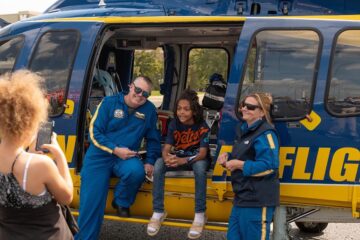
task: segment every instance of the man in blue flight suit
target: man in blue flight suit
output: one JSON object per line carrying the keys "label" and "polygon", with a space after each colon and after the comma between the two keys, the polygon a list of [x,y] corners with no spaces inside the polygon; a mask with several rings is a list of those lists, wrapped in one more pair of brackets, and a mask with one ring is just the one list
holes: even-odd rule
{"label": "man in blue flight suit", "polygon": [[[97,239],[100,231],[104,213],[109,186],[109,181],[112,174],[120,177],[119,183],[115,186],[113,205],[117,210],[119,215],[123,217],[129,217],[129,208],[135,200],[137,192],[144,180],[146,174],[151,176],[153,172],[153,165],[161,153],[160,134],[156,126],[157,118],[156,107],[147,99],[151,93],[152,83],[148,77],[143,76],[135,79],[129,87],[129,92],[126,96],[122,93],[113,96],[105,97],[98,107],[94,115],[90,124],[89,131],[91,142],[90,146],[86,153],[81,172],[80,207],[80,214],[78,220],[80,231],[74,238],[84,240],[93,239]],[[146,158],[144,164],[140,159],[137,152],[144,136],[146,140]]]}

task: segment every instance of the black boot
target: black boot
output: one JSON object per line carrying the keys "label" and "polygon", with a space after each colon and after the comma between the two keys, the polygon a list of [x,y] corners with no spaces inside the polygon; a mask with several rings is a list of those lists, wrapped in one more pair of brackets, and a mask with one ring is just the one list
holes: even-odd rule
{"label": "black boot", "polygon": [[115,210],[116,208],[117,214],[120,217],[128,217],[126,218],[130,217],[130,212],[129,208],[119,206],[114,202],[116,201],[112,201],[112,206]]}
{"label": "black boot", "polygon": [[130,213],[129,208],[121,207],[122,206],[117,206],[117,215],[120,217],[126,217],[126,218],[130,217]]}

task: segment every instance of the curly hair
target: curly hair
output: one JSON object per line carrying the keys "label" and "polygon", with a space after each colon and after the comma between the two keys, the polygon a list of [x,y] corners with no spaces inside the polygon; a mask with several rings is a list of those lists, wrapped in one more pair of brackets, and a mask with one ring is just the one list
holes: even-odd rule
{"label": "curly hair", "polygon": [[40,76],[27,70],[20,70],[13,73],[8,73],[4,75],[0,76],[0,136],[5,137],[9,137],[18,141],[22,141],[32,133],[37,130],[39,124],[47,119],[48,107],[48,103],[45,97],[45,94],[41,87],[43,80]]}
{"label": "curly hair", "polygon": [[198,124],[204,121],[203,114],[203,110],[200,104],[199,103],[199,98],[196,91],[190,89],[186,89],[181,95],[179,99],[176,102],[176,106],[174,110],[174,115],[177,119],[177,107],[179,103],[180,100],[187,100],[190,104],[190,108],[193,113],[193,116],[195,124]]}

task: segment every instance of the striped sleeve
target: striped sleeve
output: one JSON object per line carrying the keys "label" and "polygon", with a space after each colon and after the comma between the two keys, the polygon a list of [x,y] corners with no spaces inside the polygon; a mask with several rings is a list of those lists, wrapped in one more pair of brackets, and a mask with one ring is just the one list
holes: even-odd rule
{"label": "striped sleeve", "polygon": [[275,132],[271,131],[267,131],[261,135],[256,139],[254,143],[255,153],[255,159],[247,159],[244,164],[243,171],[244,175],[247,176],[259,177],[264,176],[270,174],[274,172],[274,170],[278,169],[279,163],[279,147],[277,137]]}
{"label": "striped sleeve", "polygon": [[109,102],[107,102],[105,98],[99,105],[90,123],[89,132],[92,143],[98,148],[110,154],[112,154],[113,150],[115,149],[116,145],[107,138],[105,134],[106,130],[107,123],[109,122],[109,113],[110,109],[108,109]]}

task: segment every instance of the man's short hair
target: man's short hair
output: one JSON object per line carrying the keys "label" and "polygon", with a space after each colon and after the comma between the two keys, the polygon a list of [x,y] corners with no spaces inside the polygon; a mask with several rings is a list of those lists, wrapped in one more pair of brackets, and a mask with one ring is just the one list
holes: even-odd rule
{"label": "man's short hair", "polygon": [[153,87],[153,83],[151,79],[147,76],[139,76],[135,78],[133,82],[134,82],[139,79],[141,79],[145,81],[151,88]]}

